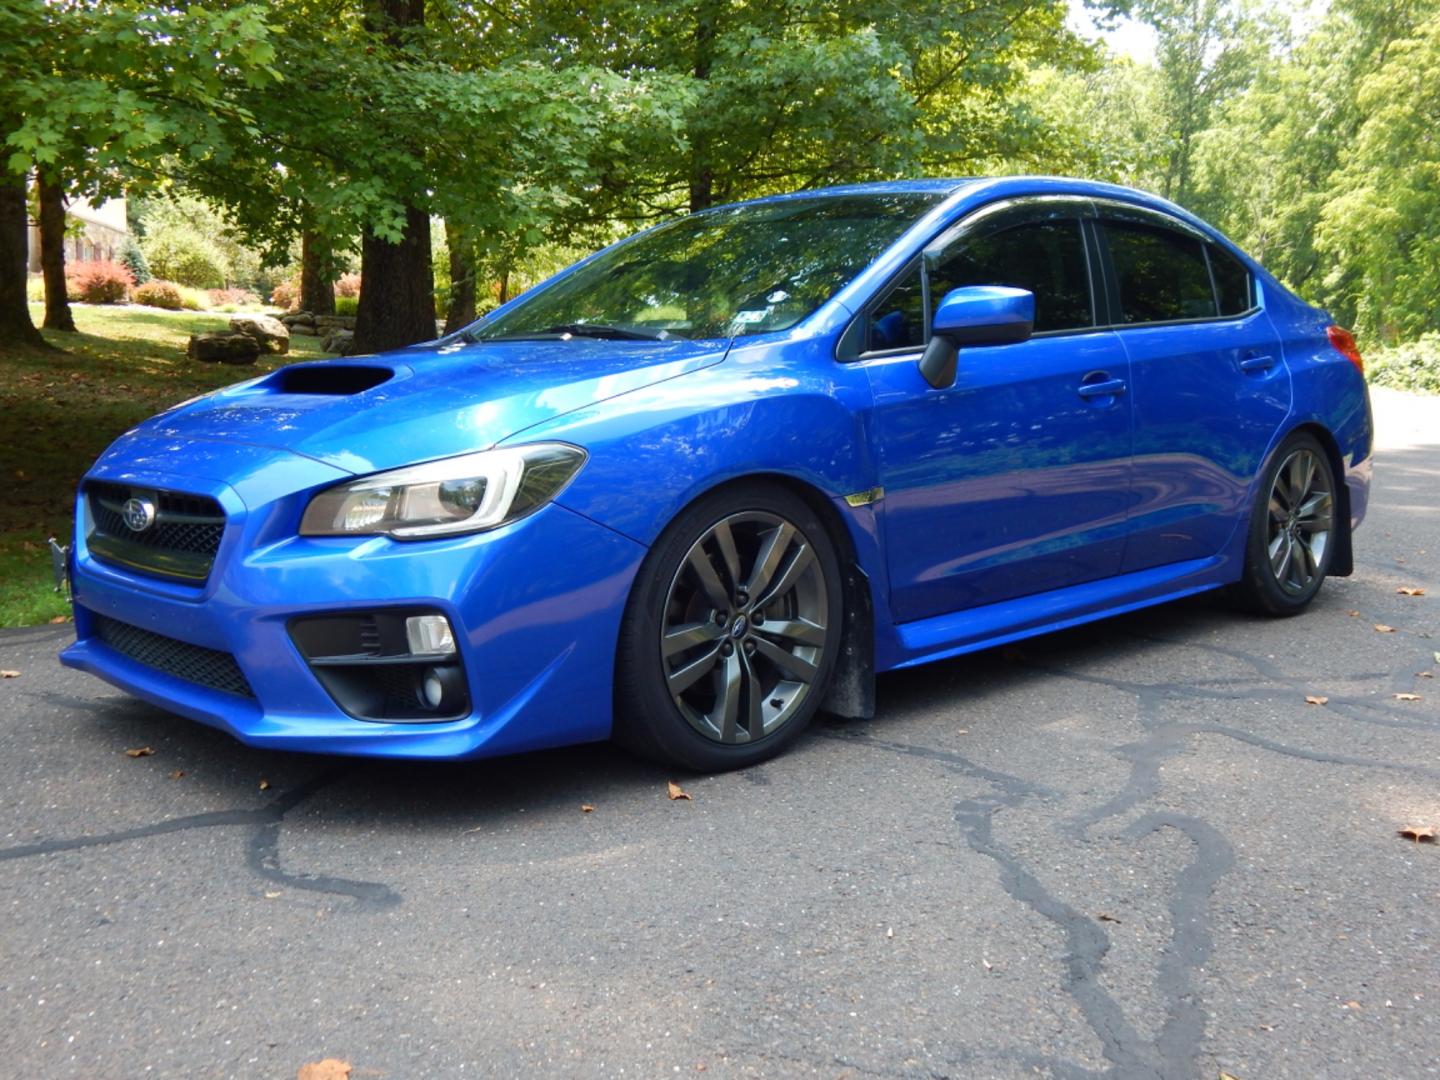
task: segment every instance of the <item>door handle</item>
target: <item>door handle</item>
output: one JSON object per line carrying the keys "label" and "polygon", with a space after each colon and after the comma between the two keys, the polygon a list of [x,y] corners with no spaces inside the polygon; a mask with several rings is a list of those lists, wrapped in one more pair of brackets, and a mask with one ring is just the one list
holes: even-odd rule
{"label": "door handle", "polygon": [[1240,361],[1240,369],[1244,372],[1258,372],[1270,370],[1276,365],[1276,359],[1271,355],[1250,355]]}
{"label": "door handle", "polygon": [[1078,389],[1080,396],[1086,398],[1117,395],[1125,392],[1127,387],[1126,381],[1117,378],[1103,381],[1082,383]]}

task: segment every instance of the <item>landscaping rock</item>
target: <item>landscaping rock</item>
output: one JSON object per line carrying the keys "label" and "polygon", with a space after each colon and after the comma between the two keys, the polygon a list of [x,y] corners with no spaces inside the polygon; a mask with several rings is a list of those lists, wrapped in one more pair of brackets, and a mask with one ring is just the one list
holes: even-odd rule
{"label": "landscaping rock", "polygon": [[321,330],[312,324],[302,324],[292,324],[289,328],[292,335],[309,336],[321,336]]}
{"label": "landscaping rock", "polygon": [[229,364],[253,364],[261,353],[261,345],[255,338],[243,333],[215,331],[190,336],[186,354],[190,359],[202,362],[217,362]]}
{"label": "landscaping rock", "polygon": [[314,317],[315,325],[324,328],[341,328],[349,330],[354,330],[356,320],[354,316],[341,316],[323,315]]}
{"label": "landscaping rock", "polygon": [[232,332],[246,335],[256,340],[262,351],[275,354],[288,354],[290,332],[284,324],[277,319],[263,315],[234,316],[230,320],[230,327]]}
{"label": "landscaping rock", "polygon": [[353,331],[340,328],[330,328],[323,337],[321,347],[322,351],[342,356],[349,356],[355,352]]}
{"label": "landscaping rock", "polygon": [[300,311],[281,316],[281,321],[287,326],[292,328],[298,325],[315,326],[315,316],[311,313],[307,311]]}

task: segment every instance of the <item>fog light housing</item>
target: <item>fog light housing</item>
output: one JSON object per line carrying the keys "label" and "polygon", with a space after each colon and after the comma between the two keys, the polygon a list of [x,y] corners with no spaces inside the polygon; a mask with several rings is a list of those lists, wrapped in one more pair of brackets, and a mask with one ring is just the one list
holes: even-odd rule
{"label": "fog light housing", "polygon": [[428,614],[406,617],[405,624],[407,643],[411,654],[429,656],[454,656],[456,649],[452,629],[446,617],[440,614]]}
{"label": "fog light housing", "polygon": [[356,719],[389,722],[430,722],[458,720],[470,713],[470,695],[452,627],[445,615],[435,610],[411,607],[299,617],[289,624],[292,639],[315,677],[343,711]]}

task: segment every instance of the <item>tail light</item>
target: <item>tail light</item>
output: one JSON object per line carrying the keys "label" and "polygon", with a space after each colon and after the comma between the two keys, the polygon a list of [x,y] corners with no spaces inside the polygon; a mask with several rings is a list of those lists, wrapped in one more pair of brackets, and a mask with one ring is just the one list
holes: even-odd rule
{"label": "tail light", "polygon": [[1354,338],[1350,332],[1336,325],[1331,325],[1326,328],[1328,340],[1332,347],[1348,359],[1363,376],[1364,373],[1364,361],[1359,351]]}

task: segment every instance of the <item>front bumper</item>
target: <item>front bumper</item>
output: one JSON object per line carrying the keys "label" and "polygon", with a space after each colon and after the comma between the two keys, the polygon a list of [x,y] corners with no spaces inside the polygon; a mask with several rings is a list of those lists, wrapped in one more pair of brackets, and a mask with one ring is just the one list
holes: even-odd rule
{"label": "front bumper", "polygon": [[[82,505],[73,549],[72,573],[77,641],[61,653],[61,663],[93,674],[158,706],[224,730],[250,745],[313,752],[405,758],[473,758],[604,739],[610,734],[614,650],[626,596],[644,551],[641,545],[556,504],[496,531],[451,539],[408,543],[381,538],[302,538],[294,535],[298,516],[311,493],[344,475],[316,461],[236,445],[207,462],[187,447],[185,473],[154,468],[155,458],[131,453],[123,465],[107,454],[90,477],[195,491],[218,499],[229,518],[210,578],[200,587],[147,577],[97,559],[87,549]],[[319,682],[290,636],[289,622],[299,616],[372,611],[383,607],[438,608],[452,624],[470,692],[470,712],[459,719],[439,722],[381,722],[356,719],[343,711]],[[208,688],[138,662],[100,640],[98,615],[194,646],[230,654],[253,690],[254,698]],[[267,501],[255,474],[268,471],[271,481],[282,475],[291,494]],[[230,472],[230,483],[196,475]]]}

